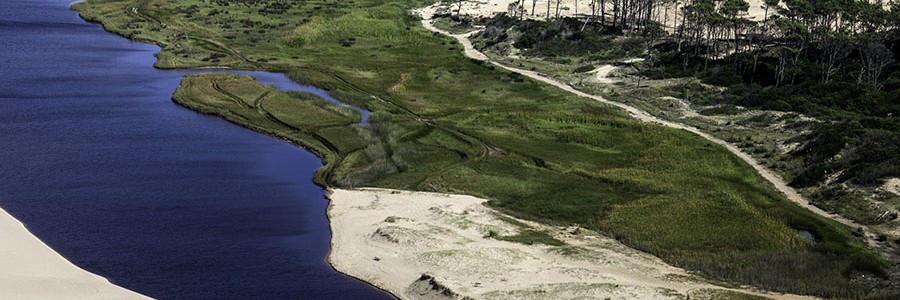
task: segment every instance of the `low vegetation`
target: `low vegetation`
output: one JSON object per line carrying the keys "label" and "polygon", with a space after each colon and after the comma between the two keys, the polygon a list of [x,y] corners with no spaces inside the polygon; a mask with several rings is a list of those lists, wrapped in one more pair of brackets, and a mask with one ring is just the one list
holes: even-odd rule
{"label": "low vegetation", "polygon": [[327,177],[336,172],[334,166],[339,165],[346,155],[365,148],[365,141],[357,137],[361,129],[356,125],[360,118],[357,112],[328,102],[310,94],[298,92],[283,93],[258,83],[250,76],[221,73],[207,73],[186,76],[173,96],[173,100],[179,104],[202,113],[221,116],[229,121],[251,129],[289,140],[317,154],[326,165],[317,173],[317,180],[328,181]]}
{"label": "low vegetation", "polygon": [[529,230],[523,230],[517,234],[508,236],[500,235],[493,231],[489,232],[488,237],[500,240],[520,243],[528,245],[541,244],[552,246],[562,246],[566,243],[554,238],[546,232],[528,229]]}
{"label": "low vegetation", "polygon": [[[298,82],[310,83],[328,90],[334,96],[374,112],[367,127],[354,125],[359,116],[301,94],[283,94],[252,82],[246,77],[218,74],[186,77],[174,100],[198,111],[217,114],[244,126],[290,139],[315,151],[327,163],[316,178],[323,185],[346,187],[366,186],[468,194],[492,199],[489,204],[517,216],[557,224],[575,224],[613,236],[631,246],[658,255],[666,261],[713,277],[788,292],[841,297],[869,297],[880,280],[860,282],[860,278],[884,278],[887,264],[855,237],[850,229],[817,216],[789,202],[742,161],[719,146],[687,132],[639,122],[623,112],[464,57],[460,46],[450,39],[427,32],[406,10],[428,3],[413,1],[356,0],[352,1],[94,0],[74,6],[86,19],[101,22],[108,30],[139,40],[151,41],[163,47],[156,66],[170,68],[226,67],[262,69],[285,72]],[[538,232],[508,238],[522,241],[547,242]],[[804,241],[796,230],[804,229],[816,235],[815,242]]]}
{"label": "low vegetation", "polygon": [[[477,35],[476,45],[497,55],[524,54],[525,58],[511,63],[532,68],[575,83],[585,90],[607,94],[610,98],[635,104],[662,117],[684,118],[679,105],[655,99],[666,97],[686,100],[694,107],[700,108],[698,120],[679,120],[705,129],[745,148],[799,188],[818,206],[846,216],[863,224],[887,227],[889,232],[900,225],[896,196],[875,191],[888,179],[900,176],[900,124],[896,116],[900,111],[895,95],[900,91],[900,68],[895,57],[900,56],[900,21],[900,4],[895,3],[882,7],[870,1],[765,1],[766,13],[762,20],[752,21],[740,18],[749,9],[743,0],[716,1],[706,0],[684,1],[680,11],[685,18],[664,24],[674,25],[668,34],[660,31],[662,19],[645,17],[646,9],[671,9],[671,1],[648,1],[649,6],[622,7],[618,13],[638,15],[627,22],[605,20],[603,14],[581,19],[561,18],[542,21],[504,15],[467,22],[485,24],[485,30]],[[638,81],[610,93],[601,87],[581,84],[584,78],[572,74],[587,72],[602,64],[619,64]],[[740,116],[749,109],[791,113],[767,121],[746,119]],[[643,63],[621,64],[627,58],[643,58]],[[775,125],[787,121],[795,123],[796,127],[786,129]],[[801,146],[783,151],[777,148],[794,143]],[[657,80],[655,84],[641,85],[641,78]],[[747,123],[755,123],[756,129],[739,129]],[[730,121],[718,124],[706,116]],[[678,78],[678,84],[661,84]],[[696,83],[682,78],[698,78]]]}

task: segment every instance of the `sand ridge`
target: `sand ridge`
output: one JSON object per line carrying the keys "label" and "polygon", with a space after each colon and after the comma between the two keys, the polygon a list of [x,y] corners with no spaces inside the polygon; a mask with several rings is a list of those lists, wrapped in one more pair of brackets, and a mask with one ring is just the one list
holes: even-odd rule
{"label": "sand ridge", "polygon": [[104,278],[84,270],[74,265],[30,233],[24,225],[4,210],[0,209],[0,258],[0,298],[9,299],[150,299],[144,296],[115,285]]}

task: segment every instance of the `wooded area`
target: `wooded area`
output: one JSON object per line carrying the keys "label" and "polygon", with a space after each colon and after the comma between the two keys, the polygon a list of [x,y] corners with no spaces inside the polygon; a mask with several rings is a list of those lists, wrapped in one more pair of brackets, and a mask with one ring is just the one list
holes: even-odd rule
{"label": "wooded area", "polygon": [[637,68],[636,78],[698,78],[704,83],[716,87],[716,92],[693,91],[694,87],[684,86],[684,100],[704,105],[741,107],[762,110],[800,113],[817,121],[796,141],[803,146],[787,153],[788,167],[780,169],[793,186],[806,189],[809,197],[816,205],[848,216],[865,224],[882,224],[896,219],[896,213],[867,215],[858,211],[871,210],[871,204],[855,191],[855,187],[876,188],[887,179],[900,176],[900,70],[896,60],[900,53],[900,1],[821,0],[767,0],[762,3],[763,13],[754,19],[746,18],[749,5],[746,0],[693,0],[683,1],[621,0],[597,0],[598,10],[578,17],[537,20],[517,15],[498,16],[483,20],[486,29],[475,37],[488,48],[508,42],[522,54],[552,61],[576,61],[587,71],[599,64],[638,56],[645,59]]}
{"label": "wooded area", "polygon": [[[667,39],[677,42],[678,49],[692,56],[703,56],[707,58],[719,58],[740,52],[751,53],[753,58],[749,64],[742,65],[740,60],[734,59],[735,66],[743,73],[756,74],[760,56],[769,53],[778,60],[777,68],[772,76],[776,86],[795,83],[801,70],[801,62],[806,55],[819,64],[817,72],[822,83],[832,82],[838,73],[845,72],[843,61],[856,52],[859,62],[855,82],[873,93],[884,88],[881,80],[894,58],[893,51],[900,26],[900,1],[836,0],[813,1],[809,0],[764,0],[762,6],[765,12],[762,20],[756,21],[745,18],[751,5],[745,0],[590,0],[591,11],[579,15],[585,25],[598,22],[606,27],[611,27],[629,35],[639,35],[651,38],[662,38],[668,30]],[[546,3],[547,15],[559,18],[560,0],[550,0]],[[520,9],[510,9],[511,16],[521,18],[526,15],[525,0],[516,3]],[[536,10],[537,0],[531,0],[531,16]],[[689,61],[685,58],[685,69]]]}

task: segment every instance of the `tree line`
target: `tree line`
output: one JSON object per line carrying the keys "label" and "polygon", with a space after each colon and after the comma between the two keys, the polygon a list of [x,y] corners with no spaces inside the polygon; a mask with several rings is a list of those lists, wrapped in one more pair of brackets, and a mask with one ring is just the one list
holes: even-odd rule
{"label": "tree line", "polygon": [[[743,73],[749,72],[754,77],[762,54],[777,59],[773,79],[776,86],[795,83],[799,72],[806,72],[800,66],[804,59],[813,60],[819,65],[817,72],[822,83],[830,83],[840,72],[846,72],[844,61],[853,54],[857,61],[854,80],[872,93],[882,88],[881,77],[894,60],[893,50],[900,31],[900,0],[765,0],[760,4],[765,13],[760,21],[747,18],[751,5],[745,0],[583,0],[590,1],[588,13],[576,14],[584,23],[599,23],[631,35],[643,35],[655,42],[660,38],[676,42],[680,51],[686,54],[684,61],[686,69],[690,56],[716,59],[739,53],[749,53],[752,57],[749,63],[734,58],[737,68]],[[559,18],[560,0],[546,0],[546,17]],[[510,7],[510,15],[521,18],[526,16],[525,0],[520,0]],[[534,17],[538,0],[532,0],[530,14]]]}

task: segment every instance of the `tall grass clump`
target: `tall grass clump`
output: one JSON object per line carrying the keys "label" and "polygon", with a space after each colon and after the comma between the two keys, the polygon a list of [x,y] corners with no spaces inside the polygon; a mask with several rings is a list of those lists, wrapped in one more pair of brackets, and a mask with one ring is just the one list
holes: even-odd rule
{"label": "tall grass clump", "polygon": [[292,30],[288,36],[287,42],[295,46],[302,46],[324,41],[329,41],[347,38],[367,38],[384,42],[397,43],[414,41],[418,39],[407,26],[408,16],[397,14],[391,6],[379,6],[366,11],[355,11],[336,17],[315,17],[308,22]]}
{"label": "tall grass clump", "polygon": [[[620,111],[466,58],[449,38],[432,35],[406,13],[420,0],[369,0],[329,3],[324,7],[317,1],[298,2],[285,15],[263,14],[255,9],[230,7],[230,18],[220,19],[201,13],[190,19],[173,13],[180,6],[197,4],[211,9],[221,4],[186,0],[146,0],[168,26],[159,34],[145,37],[173,47],[163,47],[163,55],[182,65],[234,67],[233,63],[200,61],[211,51],[232,53],[226,49],[181,40],[185,35],[217,41],[253,61],[252,67],[286,72],[293,80],[325,89],[336,98],[373,111],[368,127],[356,126],[357,116],[342,108],[298,93],[295,98],[277,93],[263,98],[262,112],[216,90],[210,82],[186,82],[179,93],[181,103],[198,110],[219,115],[244,126],[285,137],[314,150],[327,163],[316,179],[324,184],[354,187],[365,186],[469,194],[490,199],[490,205],[515,216],[560,225],[576,225],[615,237],[626,245],[655,254],[665,261],[714,278],[779,291],[854,298],[890,280],[882,277],[887,266],[843,225],[826,220],[788,201],[744,162],[721,147],[688,132],[639,122]],[[98,2],[120,18],[102,20],[126,26],[136,21],[126,14],[128,5],[138,0]],[[253,102],[262,91],[237,91],[235,84],[226,89]],[[530,232],[515,239],[528,242],[549,241],[544,234]],[[798,228],[813,233],[815,241],[800,239]],[[183,48],[203,55],[184,56]],[[817,143],[833,144],[833,139],[825,137]],[[545,36],[563,43],[578,43]],[[247,83],[244,88],[263,86]]]}

